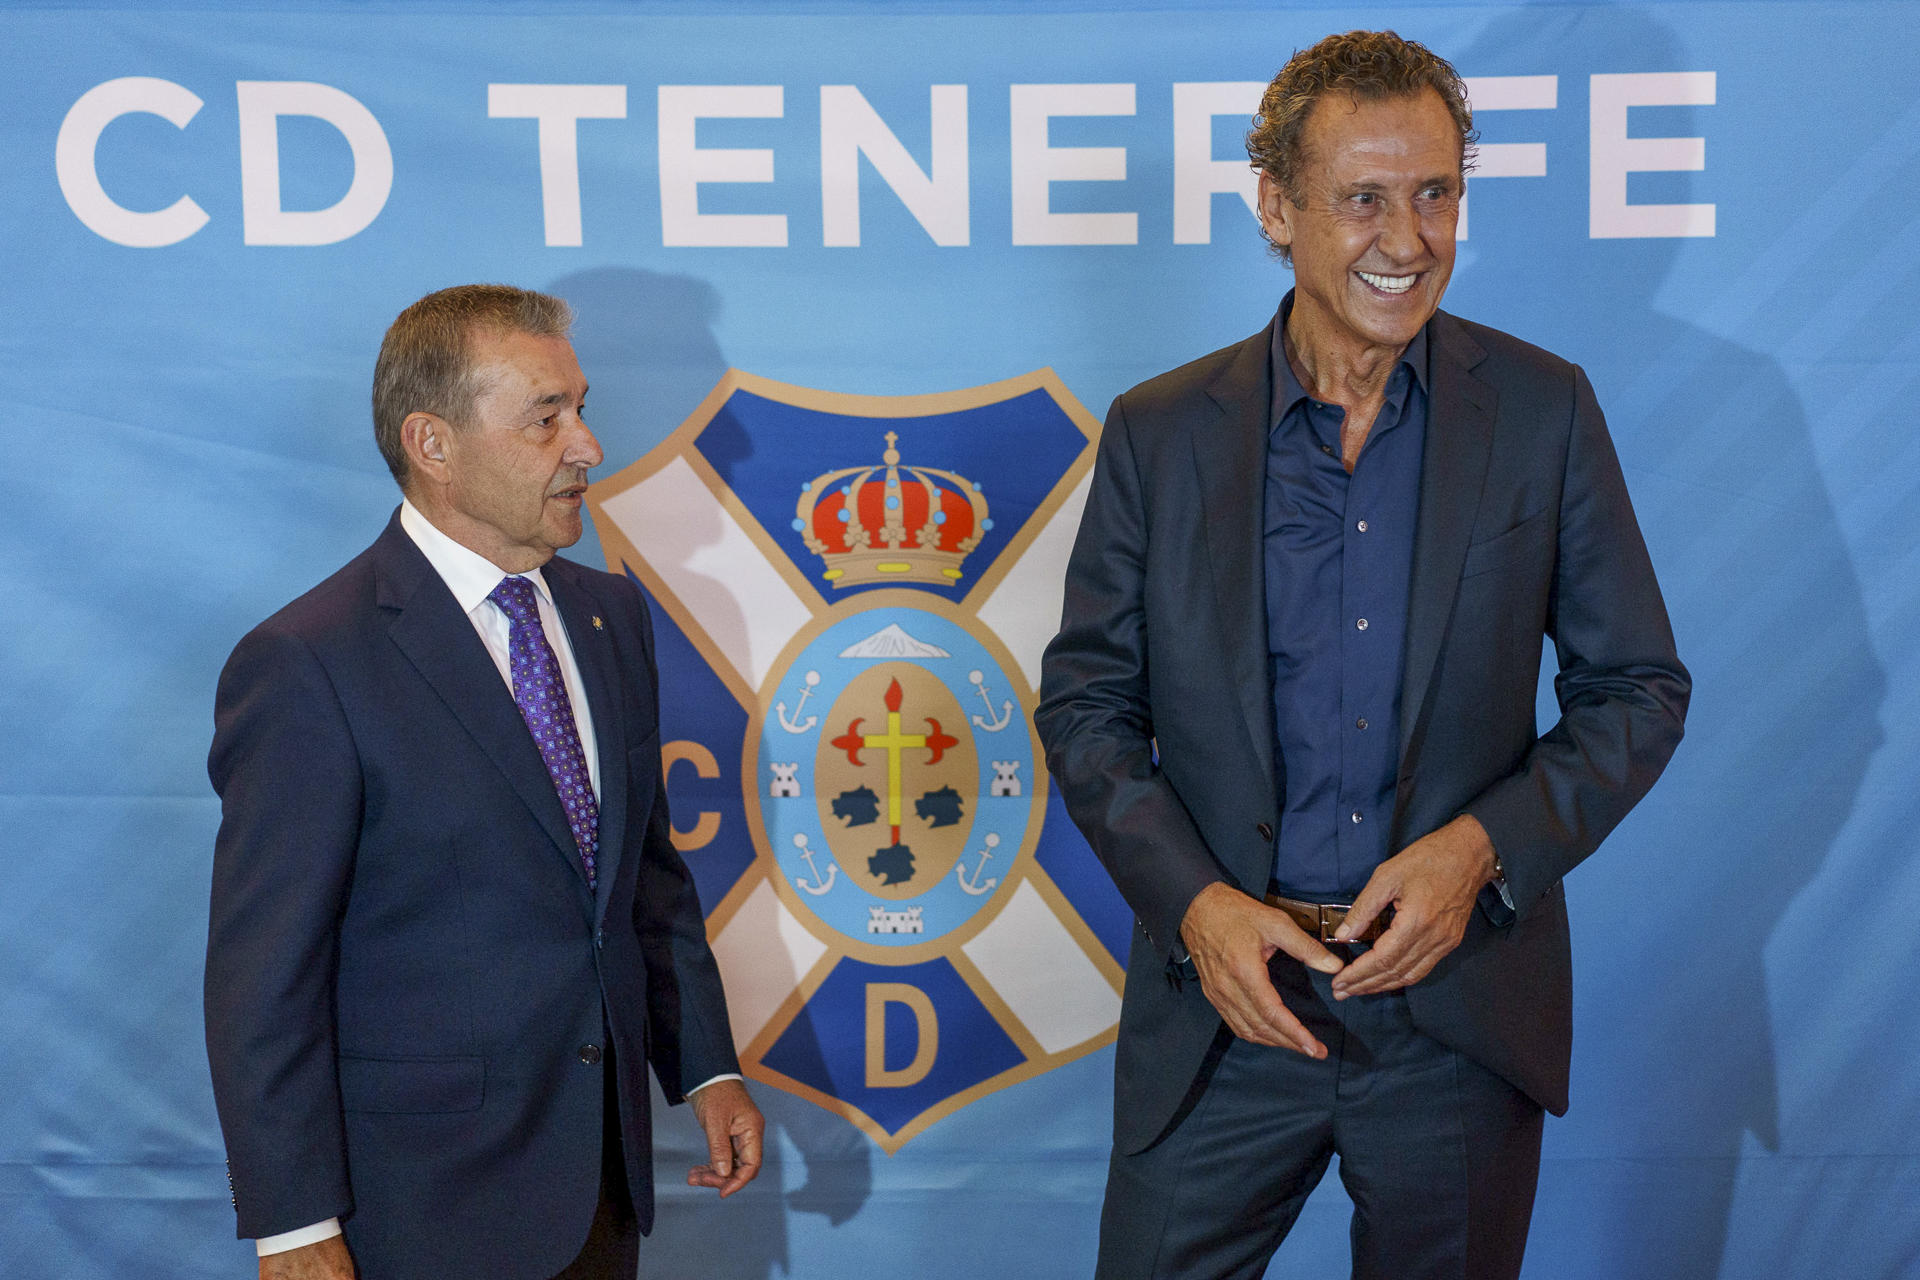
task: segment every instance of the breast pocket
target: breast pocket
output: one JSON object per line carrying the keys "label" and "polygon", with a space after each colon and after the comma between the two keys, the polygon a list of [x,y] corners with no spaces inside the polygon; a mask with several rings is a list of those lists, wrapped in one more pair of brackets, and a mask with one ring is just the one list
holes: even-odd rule
{"label": "breast pocket", "polygon": [[1463,580],[1512,566],[1521,565],[1538,560],[1545,548],[1552,531],[1551,510],[1542,510],[1501,532],[1468,546],[1460,575]]}

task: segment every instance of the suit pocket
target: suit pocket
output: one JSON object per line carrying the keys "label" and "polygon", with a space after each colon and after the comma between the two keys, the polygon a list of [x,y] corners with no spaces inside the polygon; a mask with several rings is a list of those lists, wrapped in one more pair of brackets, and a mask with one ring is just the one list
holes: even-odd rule
{"label": "suit pocket", "polygon": [[1499,533],[1470,545],[1467,549],[1461,571],[1461,579],[1474,577],[1526,559],[1535,551],[1551,530],[1548,510],[1542,510]]}
{"label": "suit pocket", "polygon": [[343,1107],[348,1111],[387,1113],[447,1113],[479,1110],[484,1099],[485,1059],[474,1057],[365,1058],[342,1055],[337,1060]]}

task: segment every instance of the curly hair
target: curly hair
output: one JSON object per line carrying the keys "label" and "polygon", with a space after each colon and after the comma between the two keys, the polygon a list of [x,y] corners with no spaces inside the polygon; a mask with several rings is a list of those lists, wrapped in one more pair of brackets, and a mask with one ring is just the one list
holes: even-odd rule
{"label": "curly hair", "polygon": [[409,414],[418,411],[430,412],[456,425],[464,424],[481,389],[468,356],[475,333],[526,333],[541,337],[566,337],[573,319],[568,303],[548,295],[501,284],[476,284],[447,288],[422,298],[405,308],[386,333],[376,364],[371,396],[376,442],[392,474],[405,492],[409,481],[408,462],[401,441],[401,425]]}
{"label": "curly hair", "polygon": [[[1472,168],[1477,137],[1464,83],[1452,65],[1418,42],[1404,39],[1392,31],[1355,31],[1328,36],[1304,51],[1296,51],[1267,87],[1245,142],[1251,167],[1270,176],[1296,206],[1302,198],[1301,181],[1309,161],[1304,132],[1316,102],[1332,92],[1361,101],[1413,97],[1429,87],[1438,93],[1459,131],[1462,177]],[[1284,247],[1275,245],[1284,261],[1291,259]]]}

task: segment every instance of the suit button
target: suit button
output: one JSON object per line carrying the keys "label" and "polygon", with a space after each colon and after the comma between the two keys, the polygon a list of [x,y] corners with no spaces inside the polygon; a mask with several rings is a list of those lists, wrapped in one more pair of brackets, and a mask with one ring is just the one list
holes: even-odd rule
{"label": "suit button", "polygon": [[599,1046],[592,1044],[585,1044],[578,1049],[578,1056],[581,1062],[590,1065],[599,1064],[602,1060],[602,1051]]}
{"label": "suit button", "polygon": [[1269,823],[1261,822],[1256,825],[1256,831],[1264,842],[1273,840],[1274,831],[1272,826]]}

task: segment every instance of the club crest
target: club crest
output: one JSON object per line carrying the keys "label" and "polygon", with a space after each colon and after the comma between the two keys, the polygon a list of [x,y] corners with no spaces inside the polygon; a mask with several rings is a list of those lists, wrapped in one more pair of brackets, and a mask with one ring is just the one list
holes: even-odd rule
{"label": "club crest", "polygon": [[957,1107],[1112,1042],[1131,916],[1050,791],[1031,719],[1040,651],[1057,621],[1065,559],[1097,428],[1050,371],[962,392],[902,398],[837,395],[731,372],[667,441],[587,495],[611,570],[629,574],[650,597],[660,671],[662,738],[675,840],[694,875],[725,981],[738,1049],[748,1075],[844,1114],[889,1153]]}
{"label": "club crest", "polygon": [[[788,669],[797,707],[813,692],[821,695],[821,714],[792,723],[777,713],[760,724],[759,745],[769,784],[757,803],[766,843],[788,870],[781,887],[795,912],[813,916],[847,941],[892,950],[934,948],[976,919],[1002,884],[1011,884],[1027,835],[1043,818],[1044,794],[1030,785],[1035,760],[1029,728],[1005,697],[996,717],[991,692],[1012,688],[1002,662],[958,623],[929,610],[892,605],[854,611],[803,645]],[[799,757],[797,769],[772,758],[782,753]],[[888,656],[909,640],[912,657]]]}

